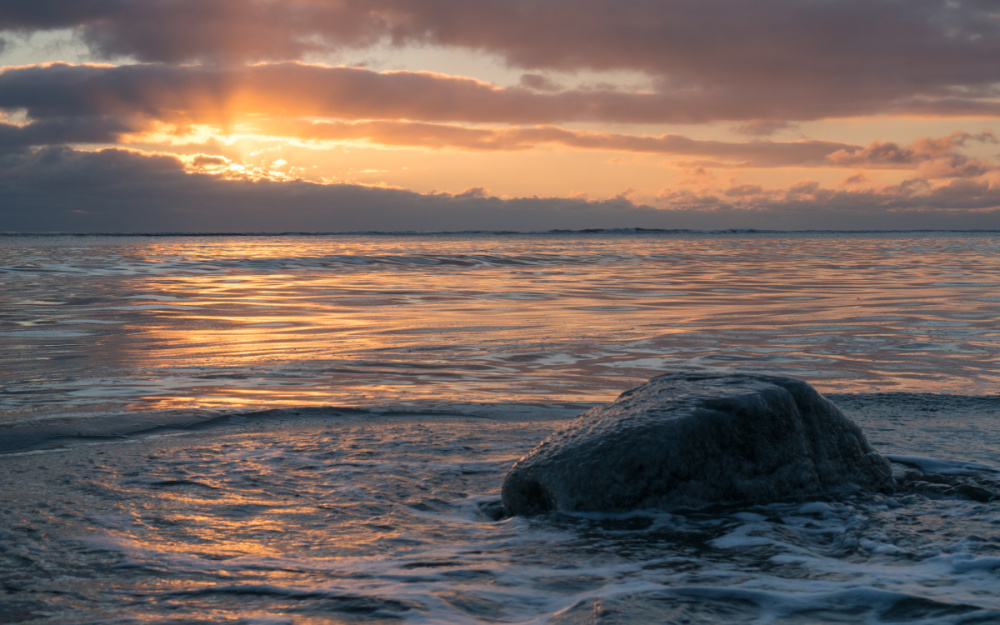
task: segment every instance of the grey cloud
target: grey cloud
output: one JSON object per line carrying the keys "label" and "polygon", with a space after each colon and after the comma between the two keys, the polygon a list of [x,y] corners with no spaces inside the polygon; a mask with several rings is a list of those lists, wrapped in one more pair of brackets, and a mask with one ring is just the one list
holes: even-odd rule
{"label": "grey cloud", "polygon": [[218,156],[202,155],[197,155],[192,162],[194,166],[199,167],[207,167],[207,168],[227,166],[230,162],[226,158]]}
{"label": "grey cloud", "polygon": [[886,111],[967,112],[996,114],[1000,71],[1000,21],[995,3],[972,0],[840,0],[836,1],[774,0],[735,2],[728,0],[579,0],[476,2],[461,0],[303,0],[294,2],[231,0],[50,0],[6,0],[0,8],[0,25],[21,30],[75,27],[96,52],[112,56],[126,54],[147,62],[293,60],[316,48],[364,47],[379,42],[441,45],[496,53],[512,65],[532,70],[556,69],[639,70],[657,78],[660,94],[672,94],[655,105],[685,108],[688,121],[723,119],[811,119]]}
{"label": "grey cloud", "polygon": [[773,135],[781,131],[795,128],[795,125],[785,121],[779,120],[750,120],[748,122],[734,126],[731,131],[741,134],[756,137],[763,137]]}
{"label": "grey cloud", "polygon": [[538,74],[522,74],[520,78],[520,85],[526,88],[539,91],[560,91],[561,87],[546,77]]}
{"label": "grey cloud", "polygon": [[365,19],[364,10],[349,9],[346,2],[311,0],[301,2],[229,0],[48,0],[41,2],[27,0],[6,0],[0,7],[0,30],[30,31],[75,28],[94,53],[109,57],[132,56],[142,61],[180,62],[197,60],[214,61],[238,61],[268,59],[294,59],[317,46],[311,41],[318,37],[330,42],[373,43],[361,33],[371,30],[377,20]]}
{"label": "grey cloud", "polygon": [[714,194],[664,190],[659,199],[679,211],[708,210],[731,214],[749,213],[757,215],[760,223],[781,224],[778,228],[803,229],[887,229],[1000,230],[1000,186],[983,181],[955,180],[941,187],[931,188],[925,181],[913,179],[899,184],[876,188],[850,188],[826,189],[813,182],[804,182],[786,189],[765,189],[751,184],[732,188],[720,196]]}
{"label": "grey cloud", "polygon": [[[579,148],[720,158],[761,166],[828,164],[830,154],[858,154],[862,146],[822,141],[736,143],[694,140],[678,135],[647,136],[567,130],[537,123],[598,118],[607,121],[659,121],[677,111],[647,104],[654,96],[585,91],[541,94],[517,88],[500,89],[476,81],[409,72],[379,73],[357,68],[334,68],[287,63],[235,68],[223,67],[148,65],[113,67],[57,64],[45,67],[13,68],[0,73],[0,108],[26,111],[32,123],[20,128],[0,126],[0,145],[32,145],[115,142],[122,134],[147,130],[157,121],[183,126],[194,123],[228,124],[238,112],[265,115],[263,133],[284,133],[308,139],[367,138],[375,143],[484,150],[518,150],[549,143]],[[533,127],[485,128],[412,121],[396,121],[391,118],[506,123],[534,123]],[[313,122],[294,118],[317,118],[390,118],[382,121],[347,122],[341,121]]]}
{"label": "grey cloud", "polygon": [[89,116],[85,115],[54,118],[21,125],[10,124],[0,122],[0,147],[19,147],[66,144],[104,144],[117,142],[122,134],[132,132],[136,129],[122,123],[122,120],[107,116]]}
{"label": "grey cloud", "polygon": [[0,156],[0,231],[45,231],[53,229],[76,232],[335,231],[536,230],[572,228],[663,225],[671,222],[662,213],[624,201],[586,202],[578,200],[531,198],[507,201],[485,197],[481,193],[420,195],[414,192],[347,185],[321,185],[312,183],[226,180],[209,175],[186,173],[178,160],[167,156],[142,156],[128,151],[109,149],[93,153],[61,148],[47,148],[34,151],[9,152]]}
{"label": "grey cloud", "polygon": [[[752,101],[710,97],[704,94],[630,93],[611,90],[579,90],[540,92],[518,87],[500,88],[470,79],[415,72],[376,72],[364,69],[283,63],[235,67],[150,65],[104,66],[59,64],[8,69],[0,73],[0,108],[25,109],[34,120],[75,116],[114,115],[122,119],[122,125],[141,129],[150,119],[182,124],[199,122],[223,124],[242,111],[288,117],[331,117],[345,119],[396,119],[521,124],[546,124],[576,121],[644,123],[705,122],[720,119],[761,119],[773,114],[792,113],[787,104],[764,100]],[[836,106],[798,112],[799,116],[836,113]]]}
{"label": "grey cloud", "polygon": [[475,190],[462,194],[419,194],[409,191],[311,183],[228,180],[204,174],[187,173],[178,159],[167,156],[148,156],[117,149],[88,152],[54,148],[0,152],[0,231],[141,232],[365,231],[532,230],[632,227],[717,229],[734,228],[799,229],[932,228],[1000,228],[1000,188],[983,181],[959,180],[933,190],[920,180],[885,189],[829,190],[807,182],[782,192],[746,185],[723,197],[682,192],[664,192],[662,199],[670,209],[654,209],[621,199],[598,202],[553,198],[497,199]]}
{"label": "grey cloud", "polygon": [[[644,123],[702,121],[742,115],[734,103],[724,100],[710,101],[679,99],[666,94],[635,94],[606,90],[582,90],[542,93],[520,88],[499,88],[474,80],[414,72],[380,73],[364,69],[283,63],[240,67],[139,65],[113,67],[57,64],[43,67],[12,68],[0,73],[0,108],[23,108],[35,119],[73,115],[112,114],[139,119],[157,119],[175,122],[220,121],[238,107],[287,116],[327,116],[351,119],[394,118],[434,121],[492,122],[520,124],[571,121],[602,121]],[[759,116],[760,111],[750,109],[749,114]]]}
{"label": "grey cloud", "polygon": [[206,121],[218,123],[239,107],[288,116],[328,116],[346,118],[404,118],[438,121],[533,123],[573,119],[657,121],[665,117],[658,98],[611,92],[564,92],[557,94],[537,94],[520,88],[500,89],[474,80],[411,72],[379,73],[364,69],[286,63],[240,67],[143,65],[113,67],[58,64],[44,67],[13,68],[0,73],[0,108],[24,108],[34,120],[57,116],[106,114],[184,122]]}

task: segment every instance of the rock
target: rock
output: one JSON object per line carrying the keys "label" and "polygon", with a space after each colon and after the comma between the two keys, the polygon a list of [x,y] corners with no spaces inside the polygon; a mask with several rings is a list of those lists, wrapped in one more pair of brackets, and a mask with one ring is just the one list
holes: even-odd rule
{"label": "rock", "polygon": [[614,511],[649,508],[671,509],[704,507],[711,504],[756,503],[860,490],[889,492],[894,484],[889,462],[871,448],[859,427],[805,381],[762,374],[664,374],[620,395],[613,403],[586,411],[560,431],[556,431],[510,469],[502,487],[502,501],[507,514],[535,514],[553,510],[576,511]]}

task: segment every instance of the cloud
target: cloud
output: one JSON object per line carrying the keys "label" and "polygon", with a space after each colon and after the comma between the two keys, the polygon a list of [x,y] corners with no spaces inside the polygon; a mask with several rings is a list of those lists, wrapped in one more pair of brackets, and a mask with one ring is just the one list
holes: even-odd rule
{"label": "cloud", "polygon": [[690,117],[691,112],[668,110],[661,96],[604,90],[575,90],[544,94],[521,88],[500,88],[477,80],[423,72],[375,72],[367,69],[286,63],[233,67],[147,65],[113,66],[57,64],[9,68],[0,73],[0,108],[25,108],[33,119],[85,114],[114,114],[132,119],[156,119],[179,123],[225,123],[243,112],[264,113],[279,116],[323,116],[350,119],[406,119],[428,121],[523,123],[548,123],[571,120],[579,121],[658,122]]}
{"label": "cloud", "polygon": [[[167,125],[176,134],[195,124],[211,124],[221,129],[311,139],[365,139],[374,143],[480,150],[518,150],[548,143],[577,148],[696,156],[740,161],[757,166],[803,165],[868,166],[909,166],[935,156],[951,155],[970,142],[997,142],[993,133],[957,133],[941,139],[924,139],[909,146],[878,142],[865,147],[835,142],[808,140],[789,142],[755,141],[744,143],[693,140],[680,135],[641,135],[569,130],[545,124],[597,119],[609,122],[665,122],[679,111],[662,110],[649,102],[656,95],[582,91],[539,93],[519,88],[501,88],[470,79],[418,72],[376,72],[364,69],[286,63],[243,67],[140,65],[123,67],[61,64],[0,70],[0,109],[26,112],[28,123],[0,125],[0,145],[39,145],[65,143],[114,143],[126,135],[147,132]],[[532,127],[482,128],[440,122],[530,124]]]}
{"label": "cloud", "polygon": [[230,165],[230,161],[224,157],[200,154],[198,154],[190,161],[195,168],[204,169],[210,169],[223,167],[227,167]]}
{"label": "cloud", "polygon": [[935,188],[919,180],[872,189],[830,190],[808,180],[783,190],[751,185],[734,187],[724,194],[666,190],[659,197],[660,208],[638,205],[623,197],[602,201],[536,197],[501,200],[476,187],[460,194],[420,194],[403,190],[370,188],[361,186],[231,179],[186,171],[183,162],[174,156],[148,155],[121,149],[108,149],[92,152],[55,147],[0,152],[0,220],[5,231],[44,231],[54,229],[75,232],[221,232],[354,231],[531,230],[627,227],[720,229],[728,228],[821,229],[853,227],[884,228],[1000,228],[1000,180],[955,180]]}
{"label": "cloud", "polygon": [[[5,224],[48,224],[56,213],[75,229],[203,229],[343,229],[493,227],[600,227],[627,223],[651,227],[826,227],[850,216],[858,224],[996,224],[998,157],[987,153],[997,139],[990,130],[891,142],[917,129],[919,120],[899,120],[868,145],[816,140],[770,141],[778,132],[808,127],[797,122],[889,115],[1000,117],[1000,11],[985,0],[755,0],[575,0],[480,2],[458,0],[57,0],[6,0],[0,4],[0,46],[45,30],[74,33],[94,55],[119,65],[53,64],[0,68],[0,206]],[[639,188],[604,202],[551,198],[497,199],[476,184],[502,188],[503,182],[470,167],[448,183],[469,192],[424,195],[407,191],[303,182],[294,177],[334,175],[280,160],[343,141],[338,157],[358,144],[485,152],[543,149],[560,154],[582,150],[664,156],[665,179],[682,181],[653,200],[643,177],[658,175],[651,158],[634,158],[646,169],[613,188]],[[454,53],[455,67],[474,67],[464,53],[506,64],[521,76],[507,87],[469,77],[421,71],[383,71],[303,62],[380,55],[387,48]],[[774,189],[774,173],[740,172],[745,167],[844,168],[844,174],[817,171],[814,179]],[[718,123],[705,134],[728,128],[747,140],[707,140],[640,126]],[[188,154],[178,158],[123,150],[79,151],[62,146],[159,145]],[[354,172],[383,168],[388,151],[364,150]],[[239,151],[256,143],[275,150],[273,156]],[[476,164],[512,160],[483,157]],[[574,87],[576,80],[607,80]],[[402,64],[428,58],[418,53]],[[323,159],[308,152],[310,165]]]}
{"label": "cloud", "polygon": [[841,182],[839,186],[847,186],[860,185],[864,184],[868,182],[868,178],[863,174],[859,173],[853,175],[846,178]]}
{"label": "cloud", "polygon": [[[56,64],[40,67],[11,68],[0,72],[0,108],[26,111],[28,124],[0,126],[0,145],[40,145],[66,143],[115,143],[127,135],[152,131],[165,123],[177,134],[194,124],[210,124],[228,130],[313,140],[363,140],[386,145],[477,150],[520,150],[548,144],[574,148],[706,157],[759,166],[827,164],[830,154],[856,154],[862,147],[843,143],[808,140],[792,142],[755,141],[747,143],[695,140],[675,134],[657,136],[569,130],[549,125],[503,128],[488,128],[439,123],[435,120],[537,124],[599,117],[607,121],[657,121],[663,112],[642,103],[643,95],[575,91],[541,95],[518,88],[502,89],[473,80],[426,73],[400,72],[379,73],[364,69],[286,64],[234,68],[145,65],[123,67]],[[639,105],[627,105],[630,96],[640,99]]]}
{"label": "cloud", "polygon": [[692,139],[681,135],[667,134],[654,136],[573,130],[550,126],[502,128],[467,127],[452,125],[390,121],[360,122],[292,122],[266,124],[262,132],[316,140],[365,140],[375,144],[488,151],[504,150],[515,151],[550,145],[572,148],[722,159],[735,163],[760,167],[772,167],[788,165],[805,166],[828,166],[827,157],[834,153],[862,148],[843,143],[808,140],[793,142],[756,141],[744,143]]}
{"label": "cloud", "polygon": [[861,149],[847,149],[838,151],[827,156],[831,163],[843,166],[872,165],[891,165],[896,166],[914,163],[918,156],[913,150],[900,147],[897,143],[876,141]]}
{"label": "cloud", "polygon": [[460,194],[419,194],[405,190],[370,188],[356,185],[323,185],[299,181],[286,183],[223,179],[211,175],[186,172],[180,159],[169,156],[150,156],[116,148],[89,152],[56,147],[0,154],[0,220],[5,231],[48,231],[54,223],[61,232],[179,232],[330,231],[541,230],[557,228],[636,226],[671,223],[660,211],[618,200],[597,202],[555,198],[525,198],[507,201],[485,196],[482,190],[472,189]]}
{"label": "cloud", "polygon": [[998,163],[980,158],[971,158],[956,151],[972,142],[997,144],[997,139],[993,131],[987,130],[980,133],[956,132],[944,137],[926,137],[918,139],[907,146],[901,146],[893,142],[876,141],[863,148],[847,148],[830,153],[826,158],[833,164],[847,167],[904,168],[916,168],[922,178],[961,178],[976,177],[998,168]]}
{"label": "cloud", "polygon": [[0,23],[8,29],[24,32],[59,29],[76,29],[94,53],[109,58],[128,56],[144,61],[180,62],[201,60],[214,62],[271,59],[295,59],[316,47],[328,48],[339,44],[364,45],[373,41],[366,31],[379,38],[377,20],[365,19],[363,10],[351,10],[346,2],[311,0],[295,2],[232,0],[152,0],[140,2],[129,0],[50,0],[40,3],[23,0],[6,0],[0,7]]}
{"label": "cloud", "polygon": [[0,24],[22,32],[60,28],[74,28],[95,53],[111,58],[130,57],[146,62],[191,62],[230,63],[301,59],[310,52],[386,44],[400,46],[430,45],[486,52],[500,56],[510,65],[531,70],[629,70],[643,72],[657,80],[656,104],[662,117],[678,121],[737,120],[800,120],[894,112],[997,115],[1000,77],[1000,21],[994,4],[980,0],[839,0],[835,2],[804,2],[800,0],[761,0],[751,3],[722,0],[554,0],[542,3],[526,0],[489,3],[460,0],[298,0],[294,3],[275,0],[49,0],[6,0],[0,7]]}
{"label": "cloud", "polygon": [[935,158],[956,156],[956,148],[965,147],[970,141],[997,144],[997,138],[990,129],[977,134],[965,132],[956,132],[944,137],[936,138],[927,137],[918,139],[908,146],[900,146],[893,142],[876,141],[863,148],[849,148],[837,151],[828,156],[830,162],[843,166],[860,165],[876,166],[885,165],[894,166],[916,164]]}
{"label": "cloud", "polygon": [[539,91],[560,91],[561,87],[546,77],[538,74],[522,74],[520,78],[520,85],[526,88]]}
{"label": "cloud", "polygon": [[731,130],[735,133],[758,137],[766,136],[770,136],[784,130],[790,129],[795,127],[795,125],[782,120],[751,120],[746,123],[734,126]]}
{"label": "cloud", "polygon": [[[644,135],[573,129],[533,121],[557,115],[564,119],[594,114],[606,93],[583,91],[542,93],[517,87],[505,89],[470,79],[420,72],[376,72],[366,69],[283,63],[243,67],[142,65],[116,66],[52,64],[44,66],[8,68],[0,72],[0,108],[17,114],[0,123],[0,148],[58,145],[136,143],[156,132],[153,142],[175,133],[179,140],[202,124],[212,126],[214,133],[237,133],[310,142],[359,141],[375,145],[475,151],[517,151],[543,147],[659,155],[681,159],[669,164],[690,168],[790,167],[880,169],[912,172],[910,179],[936,181],[959,179],[978,181],[1000,167],[997,161],[962,153],[974,146],[998,143],[993,131],[920,138],[907,145],[877,140],[865,146],[819,140],[734,142],[694,139],[678,134]],[[276,174],[238,162],[209,162],[205,157],[189,163],[194,168],[233,178],[280,177]],[[693,186],[699,193],[714,192],[718,206],[756,194],[750,185],[720,191],[710,176],[684,177],[681,184]],[[770,198],[778,204],[799,196],[823,197],[806,189],[788,190],[788,198]],[[294,179],[302,171],[284,171],[287,183],[299,185]],[[484,121],[509,125],[483,125]]]}
{"label": "cloud", "polygon": [[957,179],[935,187],[922,179],[910,179],[897,184],[862,187],[863,178],[852,176],[836,189],[829,189],[812,180],[801,181],[786,188],[765,188],[759,185],[736,185],[720,193],[665,189],[657,196],[659,203],[681,210],[707,209],[771,213],[772,220],[779,222],[793,215],[798,223],[808,220],[807,213],[812,211],[817,222],[833,228],[965,229],[1000,229],[1000,178],[975,180]]}
{"label": "cloud", "polygon": [[947,156],[957,148],[964,147],[971,142],[991,144],[997,144],[998,140],[993,130],[986,130],[977,134],[965,132],[956,132],[940,138],[922,138],[915,141],[910,148],[914,154],[933,157]]}
{"label": "cloud", "polygon": [[70,118],[58,118],[21,125],[0,122],[0,147],[31,146],[73,143],[91,143],[104,144],[117,142],[122,135],[135,130],[121,120],[109,116],[93,115],[84,115]]}
{"label": "cloud", "polygon": [[[7,69],[0,73],[0,109],[26,112],[26,124],[0,123],[0,147],[123,142],[167,125],[167,132],[182,135],[194,124],[209,124],[222,130],[311,141],[357,140],[379,145],[484,151],[517,151],[545,146],[666,155],[708,159],[700,164],[718,167],[864,167],[917,169],[926,177],[973,177],[997,168],[994,162],[963,156],[958,150],[972,143],[997,143],[991,130],[975,134],[959,132],[940,138],[921,138],[907,146],[877,141],[865,146],[818,140],[730,142],[692,139],[678,134],[642,135],[576,130],[549,125],[488,127],[410,120],[448,117],[474,121],[524,122],[557,114],[572,120],[574,107],[554,107],[548,95],[538,95],[518,89],[506,90],[472,80],[425,73],[399,72],[379,73],[364,69],[304,65],[295,63],[237,68],[210,67],[53,65]],[[405,118],[350,121],[336,119],[380,116]],[[578,103],[575,110],[588,111],[587,105]],[[595,94],[575,92],[584,99]]]}

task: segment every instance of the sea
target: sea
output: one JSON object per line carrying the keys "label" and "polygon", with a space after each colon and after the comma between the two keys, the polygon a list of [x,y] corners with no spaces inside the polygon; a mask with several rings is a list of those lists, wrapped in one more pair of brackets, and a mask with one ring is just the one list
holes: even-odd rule
{"label": "sea", "polygon": [[[1000,624],[1000,232],[866,232],[655,231],[651,230],[428,233],[161,235],[0,235],[0,623],[320,625],[349,623],[746,624],[861,623]],[[766,373],[805,379],[860,425],[872,445],[891,460],[900,485],[896,491],[700,509],[504,516],[499,501],[504,474],[518,458],[581,413],[660,373],[689,371]]]}

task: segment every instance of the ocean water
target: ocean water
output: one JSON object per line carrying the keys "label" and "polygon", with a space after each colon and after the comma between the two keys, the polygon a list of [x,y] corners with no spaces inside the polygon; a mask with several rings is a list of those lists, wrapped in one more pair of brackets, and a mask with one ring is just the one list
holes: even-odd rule
{"label": "ocean water", "polygon": [[[1000,232],[779,233],[601,232],[235,236],[0,236],[0,623],[1000,623]],[[660,372],[687,371],[761,371],[809,381],[862,426],[872,444],[892,460],[901,486],[897,492],[672,513],[659,510],[505,518],[496,513],[503,476],[512,463],[567,420]]]}

